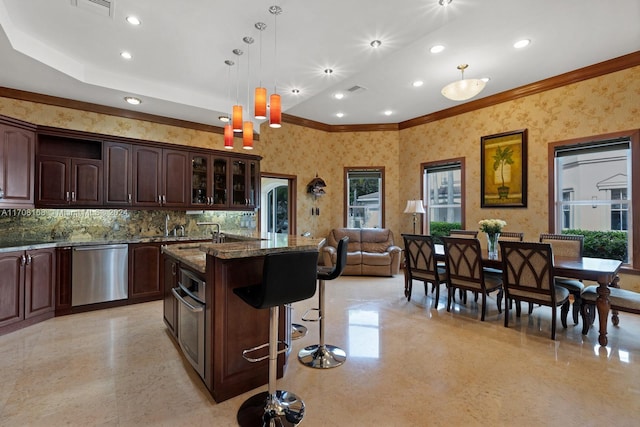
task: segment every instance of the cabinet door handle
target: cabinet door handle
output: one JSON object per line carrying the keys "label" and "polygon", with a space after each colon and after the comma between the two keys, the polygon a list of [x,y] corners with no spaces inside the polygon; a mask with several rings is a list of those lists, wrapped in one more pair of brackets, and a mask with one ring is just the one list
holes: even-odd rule
{"label": "cabinet door handle", "polygon": [[20,266],[23,267],[26,265],[26,257],[23,253],[23,255],[21,255],[20,260]]}
{"label": "cabinet door handle", "polygon": [[75,202],[76,200],[75,193],[73,190],[71,193],[71,201]]}
{"label": "cabinet door handle", "polygon": [[128,203],[131,204],[132,202],[132,194],[128,194]]}
{"label": "cabinet door handle", "polygon": [[31,254],[27,255],[27,258],[26,263],[27,265],[31,264],[32,260],[32,256],[30,255]]}
{"label": "cabinet door handle", "polygon": [[158,204],[162,204],[162,200],[161,195],[158,195]]}
{"label": "cabinet door handle", "polygon": [[176,274],[176,264],[174,263],[172,263],[172,275],[175,276]]}
{"label": "cabinet door handle", "polygon": [[165,204],[166,204],[166,195],[162,195],[162,203]]}
{"label": "cabinet door handle", "polygon": [[70,193],[67,191],[65,195],[65,199],[67,202],[70,201]]}

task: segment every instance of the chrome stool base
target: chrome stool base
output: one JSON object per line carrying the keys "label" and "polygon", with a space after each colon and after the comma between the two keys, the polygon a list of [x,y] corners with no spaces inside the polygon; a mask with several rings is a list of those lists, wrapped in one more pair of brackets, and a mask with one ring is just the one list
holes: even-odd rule
{"label": "chrome stool base", "polygon": [[299,352],[298,357],[299,361],[306,366],[321,369],[328,369],[342,365],[346,360],[346,355],[345,351],[338,347],[331,345],[312,345],[304,348]]}
{"label": "chrome stool base", "polygon": [[277,390],[274,396],[270,396],[268,392],[262,392],[251,397],[244,402],[237,413],[237,421],[241,427],[249,427],[278,426],[289,427],[295,426],[303,420],[305,406],[303,401],[296,395],[290,392],[282,390]]}
{"label": "chrome stool base", "polygon": [[308,328],[303,325],[295,323],[292,323],[291,339],[294,340],[299,339],[303,337],[307,334],[307,329]]}

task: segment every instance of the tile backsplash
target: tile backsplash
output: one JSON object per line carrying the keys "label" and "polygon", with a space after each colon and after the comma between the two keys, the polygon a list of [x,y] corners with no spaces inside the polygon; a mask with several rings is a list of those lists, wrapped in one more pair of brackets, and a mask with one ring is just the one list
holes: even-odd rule
{"label": "tile backsplash", "polygon": [[185,236],[198,238],[211,236],[212,226],[196,224],[200,222],[212,222],[220,224],[221,231],[256,230],[257,215],[252,212],[222,211],[197,211],[193,212],[161,210],[92,209],[0,209],[0,244],[64,241],[76,242],[98,240],[123,240],[144,237],[163,236],[165,231],[165,219],[169,216],[167,221],[169,233],[177,227],[177,235],[181,235],[180,225],[184,227]]}

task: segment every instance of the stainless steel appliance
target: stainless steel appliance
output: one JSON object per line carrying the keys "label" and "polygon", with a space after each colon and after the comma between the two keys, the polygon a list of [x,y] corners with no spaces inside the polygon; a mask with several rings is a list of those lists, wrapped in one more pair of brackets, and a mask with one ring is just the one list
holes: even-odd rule
{"label": "stainless steel appliance", "polygon": [[128,246],[124,244],[113,244],[109,245],[85,246],[74,247],[72,257],[72,306],[76,306],[124,299],[128,298]]}
{"label": "stainless steel appliance", "polygon": [[205,368],[204,362],[205,354],[205,282],[190,271],[185,269],[181,269],[178,287],[172,289],[172,293],[178,300],[177,338],[184,355],[201,377],[204,378]]}

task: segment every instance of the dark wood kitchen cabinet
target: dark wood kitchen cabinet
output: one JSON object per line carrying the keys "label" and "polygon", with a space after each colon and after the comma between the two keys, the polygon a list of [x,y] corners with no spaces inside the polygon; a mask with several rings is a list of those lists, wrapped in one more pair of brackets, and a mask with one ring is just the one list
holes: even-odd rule
{"label": "dark wood kitchen cabinet", "polygon": [[259,206],[259,182],[260,178],[259,167],[259,161],[245,158],[231,158],[231,178],[230,182],[231,190],[231,197],[230,206],[235,208],[254,209]]}
{"label": "dark wood kitchen cabinet", "polygon": [[161,299],[163,296],[163,290],[161,286],[161,243],[136,243],[134,244],[129,244],[128,253],[128,299],[129,303],[134,303]]}
{"label": "dark wood kitchen cabinet", "polygon": [[162,277],[163,301],[163,313],[164,321],[170,332],[175,337],[177,336],[177,332],[176,328],[177,324],[177,317],[178,303],[171,290],[172,288],[177,287],[179,278],[179,262],[173,258],[164,254],[162,256],[162,263],[163,269],[161,279]]}
{"label": "dark wood kitchen cabinet", "polygon": [[85,206],[102,206],[102,161],[90,159],[74,159],[52,156],[38,156],[38,197],[36,203],[40,206],[66,206],[70,205]]}
{"label": "dark wood kitchen cabinet", "polygon": [[6,333],[37,322],[53,317],[55,309],[55,279],[56,275],[55,248],[45,249],[7,252],[0,254],[0,296],[0,334]]}
{"label": "dark wood kitchen cabinet", "polygon": [[104,177],[104,204],[108,206],[130,207],[133,203],[133,187],[132,164],[132,154],[133,148],[131,144],[105,141],[103,145]]}
{"label": "dark wood kitchen cabinet", "polygon": [[189,152],[185,151],[145,146],[134,146],[133,153],[133,171],[134,205],[139,206],[159,207],[157,206],[183,208],[189,205],[187,178],[191,176]]}
{"label": "dark wood kitchen cabinet", "polygon": [[43,207],[98,207],[103,205],[103,182],[102,142],[98,140],[86,140],[71,137],[57,130],[51,130],[51,134],[43,132],[38,134],[36,164],[36,206]]}
{"label": "dark wood kitchen cabinet", "polygon": [[35,149],[35,127],[21,124],[20,122],[7,119],[0,122],[0,208],[32,208],[34,204],[34,171]]}
{"label": "dark wood kitchen cabinet", "polygon": [[202,208],[206,207],[219,208],[229,207],[229,158],[225,156],[211,155],[200,153],[191,153],[191,206]]}

